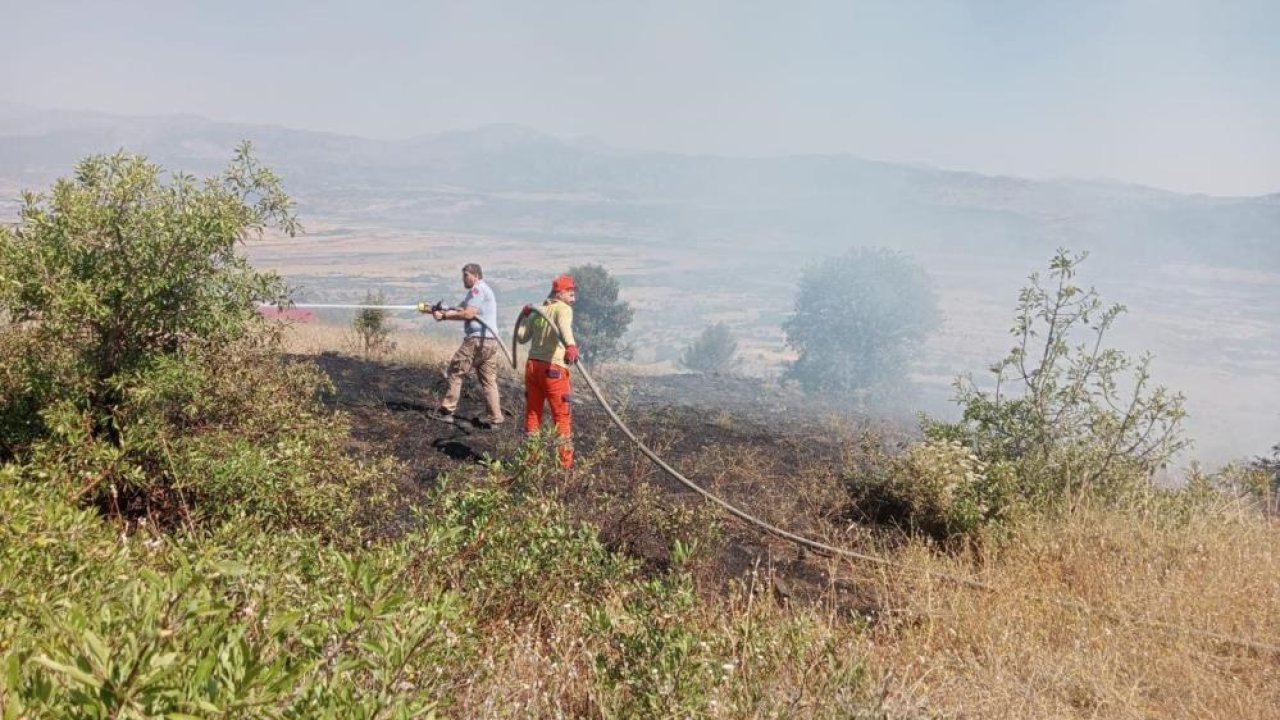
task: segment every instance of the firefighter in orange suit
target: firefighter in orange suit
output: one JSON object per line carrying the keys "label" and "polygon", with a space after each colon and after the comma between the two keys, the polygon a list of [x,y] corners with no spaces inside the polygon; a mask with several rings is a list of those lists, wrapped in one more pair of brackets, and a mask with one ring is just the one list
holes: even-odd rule
{"label": "firefighter in orange suit", "polygon": [[[560,438],[558,449],[561,465],[567,469],[572,467],[574,456],[572,444],[570,366],[578,361],[578,350],[572,328],[573,314],[572,305],[576,299],[574,280],[570,275],[560,275],[554,279],[550,294],[537,313],[530,304],[522,309],[517,339],[519,343],[531,343],[525,370],[526,411],[524,429],[527,436],[536,435],[540,430],[544,414],[544,404],[549,407]],[[558,336],[551,323],[560,331]]]}

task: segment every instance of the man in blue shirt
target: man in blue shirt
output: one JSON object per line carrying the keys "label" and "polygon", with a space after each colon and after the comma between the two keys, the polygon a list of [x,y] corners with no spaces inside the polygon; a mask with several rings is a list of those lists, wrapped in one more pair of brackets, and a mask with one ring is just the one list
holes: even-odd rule
{"label": "man in blue shirt", "polygon": [[464,321],[464,341],[452,357],[446,369],[447,391],[438,409],[432,412],[434,418],[451,422],[459,400],[464,376],[473,369],[477,373],[485,399],[488,415],[479,419],[481,426],[496,426],[502,424],[504,418],[501,406],[497,378],[500,352],[496,332],[498,328],[496,298],[493,291],[483,279],[481,267],[475,263],[469,263],[462,268],[462,277],[467,293],[457,307],[432,311],[436,321],[451,320]]}

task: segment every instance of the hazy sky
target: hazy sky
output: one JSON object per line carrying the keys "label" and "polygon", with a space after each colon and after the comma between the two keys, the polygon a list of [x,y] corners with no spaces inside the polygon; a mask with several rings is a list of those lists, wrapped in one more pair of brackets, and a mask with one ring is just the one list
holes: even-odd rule
{"label": "hazy sky", "polygon": [[0,0],[6,31],[0,46],[0,100],[47,107],[87,108],[125,114],[193,113],[224,120],[274,124],[388,138],[502,122],[523,124],[567,137],[587,136],[623,147],[726,154],[849,153],[879,159],[1038,177],[1105,177],[1185,191],[1231,194],[1280,193],[1280,0],[1186,0],[897,2],[640,2],[469,2],[238,0],[199,2],[123,0],[85,2]]}

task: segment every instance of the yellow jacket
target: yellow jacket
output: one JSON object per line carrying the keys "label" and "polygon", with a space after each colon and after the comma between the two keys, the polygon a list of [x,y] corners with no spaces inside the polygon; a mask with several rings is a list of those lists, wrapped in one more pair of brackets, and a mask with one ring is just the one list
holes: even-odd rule
{"label": "yellow jacket", "polygon": [[564,359],[564,346],[576,344],[572,329],[573,311],[571,306],[559,300],[547,299],[540,310],[547,315],[559,330],[563,340],[563,346],[545,318],[536,311],[520,325],[517,332],[518,343],[531,343],[528,357],[563,367],[569,367]]}

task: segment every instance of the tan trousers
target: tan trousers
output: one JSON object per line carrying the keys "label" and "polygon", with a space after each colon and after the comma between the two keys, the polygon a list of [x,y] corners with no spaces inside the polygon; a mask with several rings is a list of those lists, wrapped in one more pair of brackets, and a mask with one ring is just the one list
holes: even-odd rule
{"label": "tan trousers", "polygon": [[499,348],[496,338],[484,338],[474,337],[467,337],[452,357],[446,369],[446,377],[448,388],[440,407],[444,410],[451,412],[455,411],[460,398],[463,379],[473,368],[477,375],[485,400],[489,416],[482,419],[491,423],[500,423],[504,420],[497,381]]}

